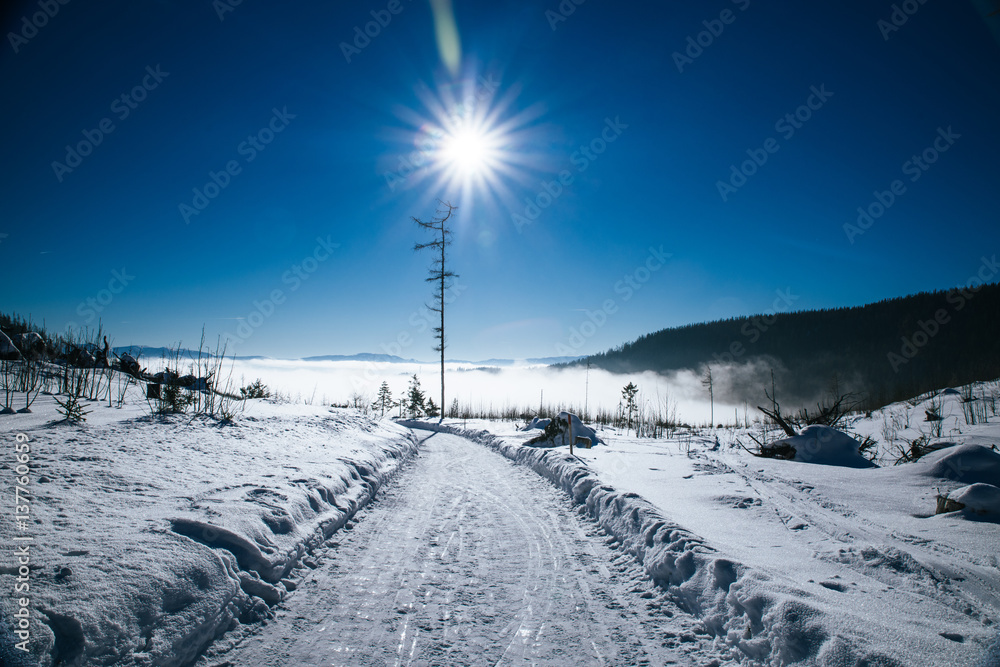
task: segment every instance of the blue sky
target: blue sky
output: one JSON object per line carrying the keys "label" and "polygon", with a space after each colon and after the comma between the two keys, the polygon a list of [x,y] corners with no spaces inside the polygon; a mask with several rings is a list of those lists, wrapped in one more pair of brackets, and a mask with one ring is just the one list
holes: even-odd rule
{"label": "blue sky", "polygon": [[[999,248],[997,168],[1000,61],[996,8],[987,1],[919,4],[858,2],[792,4],[751,0],[687,3],[453,2],[456,40],[436,36],[433,9],[426,1],[332,3],[114,2],[47,6],[36,1],[7,10],[0,59],[4,164],[0,237],[4,311],[17,311],[55,330],[103,322],[118,344],[195,344],[203,325],[210,339],[226,334],[237,353],[289,357],[369,351],[433,359],[433,342],[421,308],[432,292],[424,280],[430,256],[411,251],[424,237],[410,218],[430,219],[438,198],[457,204],[450,267],[462,275],[448,313],[449,357],[470,359],[592,353],[669,326],[778,309],[832,307],[964,284]],[[493,153],[476,174],[442,169],[449,117],[476,119],[492,133]],[[859,207],[877,215],[856,229]],[[410,174],[406,159],[425,165]]]}

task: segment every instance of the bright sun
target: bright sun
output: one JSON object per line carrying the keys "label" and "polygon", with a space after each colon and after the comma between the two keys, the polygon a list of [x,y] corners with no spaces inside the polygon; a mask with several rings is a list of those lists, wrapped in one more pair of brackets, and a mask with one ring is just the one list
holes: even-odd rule
{"label": "bright sun", "polygon": [[400,118],[415,128],[417,132],[403,131],[409,151],[392,159],[397,171],[386,173],[390,188],[404,182],[418,184],[428,197],[442,196],[457,203],[469,215],[473,204],[496,210],[517,206],[511,183],[524,182],[526,167],[535,162],[534,143],[535,132],[531,125],[540,111],[535,107],[512,114],[511,107],[517,96],[512,93],[497,98],[493,78],[480,77],[474,83],[473,78],[440,86],[437,90],[421,85],[416,91],[425,111],[401,109]]}
{"label": "bright sun", "polygon": [[476,174],[489,167],[491,163],[495,158],[495,147],[486,133],[476,128],[467,126],[458,129],[445,137],[442,147],[442,159],[455,174],[459,176]]}

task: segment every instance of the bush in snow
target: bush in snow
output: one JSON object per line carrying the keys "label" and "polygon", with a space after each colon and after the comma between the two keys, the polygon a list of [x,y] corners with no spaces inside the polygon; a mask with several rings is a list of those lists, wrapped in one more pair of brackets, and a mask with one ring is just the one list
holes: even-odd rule
{"label": "bush in snow", "polygon": [[64,401],[60,401],[57,397],[55,400],[58,405],[57,412],[63,416],[65,420],[71,423],[77,423],[86,421],[86,415],[90,413],[81,406],[76,395],[71,395]]}
{"label": "bush in snow", "polygon": [[252,383],[241,388],[240,389],[241,398],[248,399],[266,398],[270,397],[270,391],[266,385],[259,378]]}
{"label": "bush in snow", "polygon": [[364,415],[367,415],[372,406],[369,396],[363,392],[353,391],[349,397],[349,405]]}
{"label": "bush in snow", "polygon": [[194,402],[190,392],[184,388],[175,384],[164,384],[162,387],[161,400],[159,410],[160,413],[183,413]]}

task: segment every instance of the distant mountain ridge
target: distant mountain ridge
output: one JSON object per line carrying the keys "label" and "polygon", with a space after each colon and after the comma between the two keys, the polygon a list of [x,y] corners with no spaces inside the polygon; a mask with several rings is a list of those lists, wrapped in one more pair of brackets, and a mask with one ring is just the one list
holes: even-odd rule
{"label": "distant mountain ridge", "polygon": [[[333,361],[358,361],[376,363],[405,363],[427,365],[439,364],[439,361],[425,361],[404,358],[394,355],[375,353],[359,353],[351,355],[326,355],[312,356],[294,359],[285,359],[256,355],[241,356],[237,355],[229,357],[239,360],[294,360],[310,362]],[[138,345],[113,347],[114,352],[119,355],[127,353],[149,359],[171,358],[178,356],[185,360],[196,359],[199,355],[198,351],[185,348],[145,347]],[[560,356],[522,359],[504,359],[496,358],[479,361],[457,360],[446,359],[446,363],[463,363],[478,366],[494,366],[509,367],[522,363],[530,365],[548,365],[572,362],[583,357]],[[213,356],[202,351],[201,357]]]}

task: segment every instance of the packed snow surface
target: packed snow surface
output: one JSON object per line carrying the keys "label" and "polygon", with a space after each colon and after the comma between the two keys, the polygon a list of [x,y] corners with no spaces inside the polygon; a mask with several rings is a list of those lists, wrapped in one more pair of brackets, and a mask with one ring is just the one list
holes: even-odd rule
{"label": "packed snow surface", "polygon": [[227,654],[211,657],[238,665],[363,667],[389,665],[551,665],[578,666],[664,664],[698,666],[723,664],[727,649],[717,647],[698,619],[684,612],[655,586],[621,547],[606,538],[594,523],[580,518],[569,498],[526,467],[516,465],[479,444],[454,435],[422,431],[420,455],[360,517],[353,529],[337,535],[322,556],[321,566],[310,573],[270,623]]}

